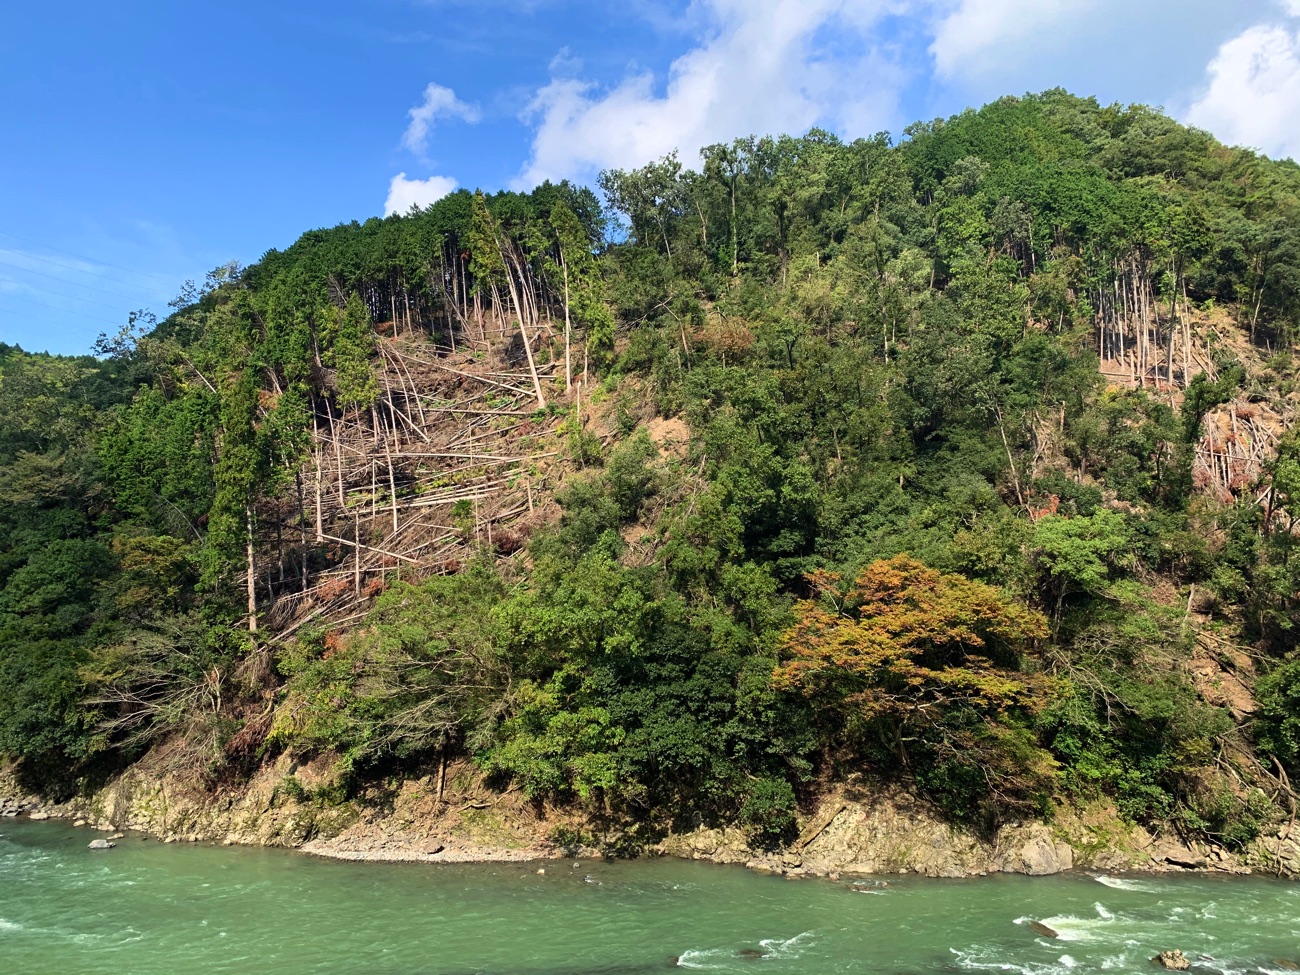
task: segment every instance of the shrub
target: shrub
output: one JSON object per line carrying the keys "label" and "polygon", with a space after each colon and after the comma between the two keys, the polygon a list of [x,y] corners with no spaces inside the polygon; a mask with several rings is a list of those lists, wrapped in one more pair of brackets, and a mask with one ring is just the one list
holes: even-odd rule
{"label": "shrub", "polygon": [[794,832],[796,803],[793,789],[787,780],[769,777],[757,779],[749,789],[740,808],[739,819],[746,829],[753,843],[766,847],[775,846]]}

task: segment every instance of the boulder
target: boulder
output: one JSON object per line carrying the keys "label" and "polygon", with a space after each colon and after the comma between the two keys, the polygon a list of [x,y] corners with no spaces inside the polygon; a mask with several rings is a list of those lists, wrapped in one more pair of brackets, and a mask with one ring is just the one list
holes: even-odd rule
{"label": "boulder", "polygon": [[1028,925],[1034,932],[1042,936],[1055,939],[1060,937],[1058,932],[1042,922],[1035,920],[1030,920]]}
{"label": "boulder", "polygon": [[1190,962],[1181,950],[1162,951],[1151,960],[1167,970],[1184,971],[1190,969]]}
{"label": "boulder", "polygon": [[88,845],[88,849],[93,850],[106,850],[114,848],[116,844],[104,839],[98,839],[91,841]]}
{"label": "boulder", "polygon": [[43,811],[30,812],[28,819],[41,821],[50,819],[50,814]]}

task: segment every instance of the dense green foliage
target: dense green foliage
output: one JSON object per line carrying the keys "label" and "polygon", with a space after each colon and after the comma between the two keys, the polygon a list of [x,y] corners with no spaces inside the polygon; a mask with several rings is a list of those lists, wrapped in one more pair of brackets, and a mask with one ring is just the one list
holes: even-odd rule
{"label": "dense green foliage", "polygon": [[[956,817],[983,823],[1058,800],[1110,799],[1132,819],[1167,820],[1244,843],[1269,814],[1261,794],[1250,791],[1252,743],[1300,771],[1300,680],[1296,668],[1298,445],[1292,434],[1265,475],[1228,503],[1197,490],[1193,464],[1206,415],[1241,394],[1286,401],[1296,387],[1288,349],[1300,323],[1300,168],[1226,147],[1147,108],[1102,107],[1058,90],[911,127],[897,146],[885,134],[847,144],[821,131],[709,147],[697,172],[672,157],[601,178],[608,214],[589,191],[547,184],[530,194],[454,195],[419,213],[314,232],[247,269],[223,268],[148,333],[107,344],[108,360],[50,360],[0,348],[0,749],[38,767],[138,747],[160,733],[204,734],[217,769],[249,741],[237,700],[251,658],[272,654],[280,706],[262,748],[333,751],[354,780],[460,749],[537,799],[573,801],[623,821],[710,817],[741,822],[766,841],[789,833],[797,803],[841,776],[900,777]],[[355,632],[244,633],[241,579],[269,503],[292,494],[315,427],[376,403],[376,334],[416,332],[454,348],[483,306],[562,321],[604,383],[586,405],[618,430],[606,445],[573,416],[561,520],[531,540],[526,565],[483,557],[459,574],[390,587]],[[1107,387],[1099,372],[1098,321],[1120,280],[1140,280],[1173,323],[1195,311],[1238,337],[1211,347],[1215,376],[1186,374],[1177,398],[1156,383]],[[1191,678],[1193,593],[1214,596],[1212,628],[1256,649],[1267,675],[1255,728],[1202,698]],[[683,450],[663,449],[639,426],[657,416],[682,418],[691,434]],[[1238,361],[1232,347],[1274,356],[1263,374]],[[325,552],[301,553],[304,576]]]}

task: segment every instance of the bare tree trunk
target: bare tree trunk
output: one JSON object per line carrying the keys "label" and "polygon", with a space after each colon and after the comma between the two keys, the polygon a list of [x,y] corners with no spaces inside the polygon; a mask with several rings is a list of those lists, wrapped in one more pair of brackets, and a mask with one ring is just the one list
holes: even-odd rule
{"label": "bare tree trunk", "polygon": [[[275,520],[275,527],[277,558],[277,582],[283,583],[285,576],[285,557],[282,519],[278,517]],[[270,590],[269,574],[268,576],[268,590]]]}
{"label": "bare tree trunk", "polygon": [[501,312],[501,301],[499,289],[495,281],[490,284],[491,290],[492,316],[497,325],[497,334],[504,335],[506,328],[504,318]]}
{"label": "bare tree trunk", "polygon": [[1001,410],[995,409],[1000,434],[1008,460],[1014,488],[1016,492],[1018,502],[1022,508],[1026,505],[1014,459],[1006,433]]}
{"label": "bare tree trunk", "polygon": [[565,327],[565,364],[566,392],[572,390],[571,343],[570,296],[567,263],[561,248],[560,254],[563,276]]}
{"label": "bare tree trunk", "polygon": [[[519,320],[525,351],[539,409],[545,409],[546,401],[540,383],[531,345],[531,339],[524,321],[524,316],[520,300],[520,296],[513,277],[509,270],[510,266],[508,259],[503,249],[501,255],[507,270],[506,277],[512,301]],[[500,241],[498,245],[500,250]]]}
{"label": "bare tree trunk", "polygon": [[1127,364],[1130,377],[1130,381],[1136,382],[1137,378],[1136,361],[1136,350],[1128,348],[1128,335],[1132,319],[1132,315],[1130,307],[1130,277],[1126,269],[1122,282],[1117,282],[1121,303],[1120,317],[1122,338],[1121,343],[1122,354],[1121,362]]}
{"label": "bare tree trunk", "polygon": [[317,448],[315,463],[316,470],[315,489],[315,520],[317,540],[319,541],[323,531],[322,491],[323,483],[322,459],[320,448]]}
{"label": "bare tree trunk", "polygon": [[1170,304],[1170,316],[1168,338],[1166,376],[1167,382],[1172,389],[1174,382],[1175,332],[1180,331],[1176,308],[1177,295],[1175,290],[1171,293]]}
{"label": "bare tree trunk", "polygon": [[246,548],[247,570],[247,600],[248,626],[250,633],[257,633],[256,572],[253,529],[254,525],[252,506],[246,504]]}
{"label": "bare tree trunk", "polygon": [[1137,276],[1135,271],[1135,286],[1137,290],[1137,300],[1139,315],[1140,354],[1139,359],[1139,377],[1141,385],[1145,386],[1150,365],[1150,351],[1149,320],[1145,282]]}
{"label": "bare tree trunk", "polygon": [[733,260],[732,275],[734,279],[738,274],[738,239],[736,193],[736,176],[733,168],[730,188],[731,192],[731,239],[733,254]]}
{"label": "bare tree trunk", "polygon": [[1139,339],[1138,362],[1139,384],[1145,387],[1146,383],[1148,364],[1148,329],[1145,302],[1145,291],[1135,271],[1134,277],[1135,301],[1138,317],[1138,335]]}
{"label": "bare tree trunk", "polygon": [[[388,468],[388,479],[390,490],[390,497],[392,520],[392,524],[394,535],[398,534],[399,526],[393,459],[390,443],[390,437],[384,436],[384,445]],[[398,425],[393,421],[392,429],[395,434]]]}
{"label": "bare tree trunk", "polygon": [[295,476],[299,513],[298,522],[299,520],[301,579],[301,589],[305,592],[308,587],[309,566],[308,561],[308,535],[305,508],[305,492],[301,470],[296,470]]}
{"label": "bare tree trunk", "polygon": [[361,577],[361,560],[362,544],[360,541],[360,505],[354,510],[354,544],[355,548],[354,571],[354,591],[356,595],[360,595],[361,587],[360,581]]}
{"label": "bare tree trunk", "polygon": [[656,219],[660,227],[662,238],[665,244],[666,255],[671,261],[672,257],[670,243],[666,231],[666,224],[661,215],[656,212]]}
{"label": "bare tree trunk", "polygon": [[327,407],[330,425],[331,438],[333,442],[336,463],[338,472],[337,494],[340,507],[345,505],[343,464],[340,443],[334,417],[332,405],[327,402]]}
{"label": "bare tree trunk", "polygon": [[313,396],[313,432],[314,436],[313,453],[315,465],[315,518],[317,539],[319,542],[322,532],[322,488],[323,484],[322,457],[323,449],[316,406]]}
{"label": "bare tree trunk", "polygon": [[544,298],[535,280],[529,263],[521,254],[517,260],[520,277],[520,286],[530,310],[531,322],[535,328],[539,325],[541,316],[541,308],[540,299]]}

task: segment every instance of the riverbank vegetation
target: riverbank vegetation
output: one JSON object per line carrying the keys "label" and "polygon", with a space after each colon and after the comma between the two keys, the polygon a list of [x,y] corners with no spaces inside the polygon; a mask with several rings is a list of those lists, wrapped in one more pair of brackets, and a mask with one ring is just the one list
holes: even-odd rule
{"label": "riverbank vegetation", "polygon": [[765,843],[789,836],[801,804],[848,778],[898,781],[976,828],[1102,798],[1128,818],[1240,845],[1296,810],[1289,777],[1300,770],[1298,385],[1293,349],[1300,322],[1300,167],[1227,147],[1148,108],[1107,106],[1052,90],[847,144],[825,132],[737,141],[601,176],[600,191],[547,183],[530,193],[454,194],[420,212],[311,232],[248,268],[225,267],[180,296],[166,319],[140,316],[90,358],[60,360],[0,345],[0,748],[34,780],[69,787],[156,750],[226,787],[278,750],[336,755],[342,791],[383,776],[428,773],[450,754],[468,754],[500,786],[651,831],[673,821],[739,822]]}

